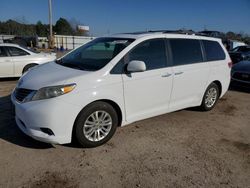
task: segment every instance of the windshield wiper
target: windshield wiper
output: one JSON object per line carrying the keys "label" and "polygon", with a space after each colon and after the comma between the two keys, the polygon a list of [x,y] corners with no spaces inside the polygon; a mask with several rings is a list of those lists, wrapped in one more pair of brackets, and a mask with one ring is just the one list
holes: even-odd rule
{"label": "windshield wiper", "polygon": [[71,68],[77,69],[80,70],[85,70],[83,69],[79,66],[80,65],[69,63],[61,63],[61,65]]}
{"label": "windshield wiper", "polygon": [[84,68],[80,65],[77,63],[67,62],[63,62],[63,60],[61,59],[59,59],[55,61],[57,64],[67,67],[80,70],[87,71],[94,71],[94,70],[86,68]]}

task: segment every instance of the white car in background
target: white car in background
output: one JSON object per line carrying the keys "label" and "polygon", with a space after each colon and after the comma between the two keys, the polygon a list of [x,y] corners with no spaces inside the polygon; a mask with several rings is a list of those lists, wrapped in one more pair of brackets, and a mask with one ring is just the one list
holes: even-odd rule
{"label": "white car in background", "polygon": [[2,43],[4,44],[0,44],[0,78],[9,77],[19,77],[25,72],[30,69],[30,68],[40,64],[53,61],[57,58],[55,54],[43,53],[38,53],[29,49],[20,46],[16,44]]}

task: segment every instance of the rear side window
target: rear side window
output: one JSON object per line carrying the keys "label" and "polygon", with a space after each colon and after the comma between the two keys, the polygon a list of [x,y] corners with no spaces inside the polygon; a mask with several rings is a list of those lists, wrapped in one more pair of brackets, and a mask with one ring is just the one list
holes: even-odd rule
{"label": "rear side window", "polygon": [[167,62],[166,58],[166,54],[165,43],[164,39],[151,39],[153,40],[148,40],[139,44],[127,55],[126,59],[127,63],[133,60],[135,60],[144,61],[146,65],[146,69],[149,70],[157,69],[161,68],[166,67]]}
{"label": "rear side window", "polygon": [[0,47],[0,57],[6,57],[7,55],[6,51],[5,51],[4,47]]}
{"label": "rear side window", "polygon": [[13,47],[8,47],[10,55],[13,56],[23,56],[28,55],[30,54],[25,51],[19,48]]}
{"label": "rear side window", "polygon": [[219,43],[215,41],[202,40],[206,55],[206,56],[207,61],[213,61],[224,60],[226,56],[225,55],[224,51]]}
{"label": "rear side window", "polygon": [[203,58],[201,48],[200,42],[199,40],[189,39],[169,39],[171,47],[174,66],[190,64],[203,62]]}

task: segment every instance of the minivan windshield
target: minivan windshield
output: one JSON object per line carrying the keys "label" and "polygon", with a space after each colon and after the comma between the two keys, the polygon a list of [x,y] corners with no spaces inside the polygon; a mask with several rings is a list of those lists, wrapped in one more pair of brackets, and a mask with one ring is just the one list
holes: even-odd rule
{"label": "minivan windshield", "polygon": [[116,38],[104,37],[102,38],[98,38],[80,47],[57,61],[57,63],[63,66],[86,71],[96,71],[102,68],[106,65],[117,55],[125,48],[129,45],[134,41],[134,39],[122,38]]}

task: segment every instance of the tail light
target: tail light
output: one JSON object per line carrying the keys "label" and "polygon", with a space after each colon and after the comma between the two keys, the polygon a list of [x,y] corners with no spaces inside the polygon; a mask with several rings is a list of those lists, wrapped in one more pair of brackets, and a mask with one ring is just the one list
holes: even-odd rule
{"label": "tail light", "polygon": [[233,64],[232,62],[228,62],[228,67],[231,68],[232,68]]}

